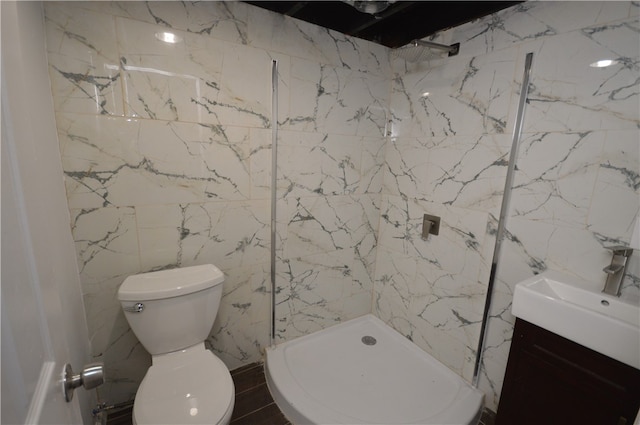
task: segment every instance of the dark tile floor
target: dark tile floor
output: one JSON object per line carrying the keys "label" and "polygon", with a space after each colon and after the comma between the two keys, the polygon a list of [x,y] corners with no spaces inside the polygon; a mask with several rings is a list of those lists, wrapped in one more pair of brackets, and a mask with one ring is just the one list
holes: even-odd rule
{"label": "dark tile floor", "polygon": [[290,423],[280,411],[278,407],[275,403],[266,385],[264,370],[262,363],[254,363],[233,371],[232,375],[236,389],[236,395],[234,411],[231,422],[232,425],[290,425]]}
{"label": "dark tile floor", "polygon": [[[234,381],[236,393],[235,406],[230,425],[291,425],[276,405],[266,385],[263,364],[259,363],[253,363],[230,372]],[[109,414],[106,425],[131,425],[131,408]],[[479,425],[493,425],[495,420],[495,413],[485,408]]]}
{"label": "dark tile floor", "polygon": [[[291,425],[281,412],[273,400],[266,384],[263,366],[261,363],[254,363],[235,370],[231,372],[235,387],[236,394],[234,410],[231,420],[231,424],[236,425]],[[128,408],[109,413],[106,425],[131,425],[132,408]]]}

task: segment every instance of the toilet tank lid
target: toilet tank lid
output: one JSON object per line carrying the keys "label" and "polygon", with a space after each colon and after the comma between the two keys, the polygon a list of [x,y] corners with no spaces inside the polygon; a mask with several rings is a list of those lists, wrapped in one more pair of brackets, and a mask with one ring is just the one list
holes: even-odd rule
{"label": "toilet tank lid", "polygon": [[118,299],[121,301],[138,301],[170,298],[203,290],[224,282],[224,274],[214,265],[209,264],[140,274],[127,277],[118,290]]}

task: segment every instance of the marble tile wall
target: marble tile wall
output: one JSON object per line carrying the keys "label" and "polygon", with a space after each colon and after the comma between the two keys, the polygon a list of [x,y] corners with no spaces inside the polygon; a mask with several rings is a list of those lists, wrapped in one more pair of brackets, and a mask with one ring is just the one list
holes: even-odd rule
{"label": "marble tile wall", "polygon": [[[511,141],[507,130],[513,115],[510,107],[516,56],[507,51],[498,51],[478,56],[464,50],[457,56],[412,65],[397,59],[391,102],[393,121],[390,142],[387,146],[374,296],[374,310],[377,315],[464,378],[471,380],[495,238],[493,233],[501,202]],[[422,218],[425,213],[441,217],[440,233],[421,239]]]}
{"label": "marble tile wall", "polygon": [[[525,54],[535,52],[530,95],[507,229],[508,233],[495,292],[481,384],[489,408],[497,406],[514,320],[509,311],[514,283],[548,267],[598,282],[610,257],[604,246],[628,242],[639,204],[638,99],[638,2],[529,2],[432,37],[442,43],[462,42],[459,56],[414,64],[389,59],[388,49],[236,2],[47,2],[45,6],[50,74],[69,203],[94,356],[106,362],[110,379],[100,395],[113,403],[132,398],[150,358],[127,326],[114,294],[127,274],[211,262],[219,265],[226,274],[224,297],[209,343],[231,369],[259,358],[269,336],[269,201],[271,158],[271,62],[279,61],[279,113],[276,340],[283,341],[372,311],[463,377],[471,380]],[[442,216],[440,236],[420,239],[422,213]],[[635,257],[624,296],[640,294],[640,263]],[[176,46],[158,42],[152,35],[169,28],[183,39]],[[605,56],[620,60],[614,68],[590,69],[588,64]]]}
{"label": "marble tile wall", "polygon": [[[448,43],[461,42],[461,53],[457,57],[416,65],[397,63],[392,99],[393,137],[387,149],[375,289],[375,312],[466,379],[472,376],[482,307],[495,237],[496,224],[526,52],[534,52],[530,91],[507,225],[507,238],[500,260],[480,384],[490,409],[497,408],[514,322],[510,307],[515,283],[549,268],[584,278],[586,285],[601,288],[606,276],[601,270],[612,259],[605,246],[630,243],[634,221],[640,209],[639,90],[640,29],[638,22],[640,5],[636,2],[529,2],[436,35],[433,40]],[[422,213],[441,215],[444,227],[440,235],[423,242],[418,234]],[[626,298],[640,295],[638,254],[634,255],[623,293]],[[608,58],[619,61],[609,68],[590,68],[589,63]]]}
{"label": "marble tile wall", "polygon": [[[114,402],[132,399],[151,359],[127,325],[115,295],[120,284],[129,274],[213,262],[225,272],[223,300],[208,342],[230,369],[259,360],[269,340],[269,287],[271,128],[271,61],[278,61],[280,138],[278,196],[278,285],[279,307],[278,338],[284,339],[370,311],[390,80],[388,49],[236,2],[45,2],[48,61],[68,198],[94,359],[106,362],[108,383],[99,390],[103,401]],[[176,45],[159,42],[154,34],[169,30],[181,39]]]}

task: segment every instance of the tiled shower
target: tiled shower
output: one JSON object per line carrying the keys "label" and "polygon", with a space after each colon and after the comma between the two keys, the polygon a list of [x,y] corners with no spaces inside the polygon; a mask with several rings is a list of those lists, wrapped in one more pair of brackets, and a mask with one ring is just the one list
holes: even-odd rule
{"label": "tiled shower", "polygon": [[[367,313],[375,314],[467,380],[472,377],[525,54],[534,51],[532,76],[502,259],[499,264],[480,384],[489,408],[496,409],[514,322],[509,310],[514,283],[548,268],[600,282],[611,255],[604,247],[629,242],[640,202],[638,2],[528,2],[434,36],[434,42],[461,43],[460,55],[416,64],[404,63],[384,47],[236,2],[45,2],[47,49],[62,161],[94,358],[105,362],[109,381],[99,392],[104,402],[131,400],[151,359],[128,328],[115,295],[119,285],[131,273],[214,262],[226,275],[223,300],[208,343],[230,369],[260,360],[270,334],[270,293],[271,65],[278,63],[278,154],[276,274],[276,342],[285,341]],[[423,213],[442,217],[440,234],[423,241],[419,233]],[[640,295],[640,271],[636,257],[623,293],[628,296]],[[609,68],[591,68],[588,64],[607,58],[619,61]],[[177,35],[177,44],[158,40],[166,30]]]}

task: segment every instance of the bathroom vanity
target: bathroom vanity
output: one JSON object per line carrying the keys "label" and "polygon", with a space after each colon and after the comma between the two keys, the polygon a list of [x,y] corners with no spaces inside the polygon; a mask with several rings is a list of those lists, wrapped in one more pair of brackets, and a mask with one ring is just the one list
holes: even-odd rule
{"label": "bathroom vanity", "polygon": [[640,370],[604,355],[517,317],[495,425],[538,425],[542,424],[613,425],[633,424],[640,405]]}

